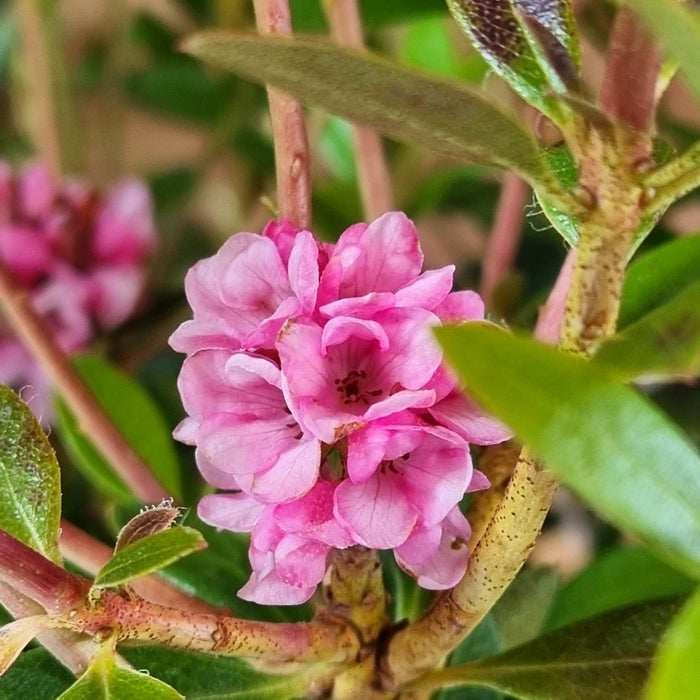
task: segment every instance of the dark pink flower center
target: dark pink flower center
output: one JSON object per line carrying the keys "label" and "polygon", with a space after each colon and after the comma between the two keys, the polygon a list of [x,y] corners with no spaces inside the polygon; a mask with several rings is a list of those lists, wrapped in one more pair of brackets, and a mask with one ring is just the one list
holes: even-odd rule
{"label": "dark pink flower center", "polygon": [[344,378],[333,380],[336,386],[336,390],[341,396],[344,405],[348,405],[362,402],[367,405],[371,404],[371,399],[378,397],[383,393],[383,389],[367,389],[364,385],[367,378],[367,373],[363,370],[351,370]]}

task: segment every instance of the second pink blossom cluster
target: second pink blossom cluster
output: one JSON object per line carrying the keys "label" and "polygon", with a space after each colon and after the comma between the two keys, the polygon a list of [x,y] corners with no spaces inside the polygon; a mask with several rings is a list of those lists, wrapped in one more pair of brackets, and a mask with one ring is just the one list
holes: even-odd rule
{"label": "second pink blossom cluster", "polygon": [[320,244],[309,231],[296,231],[287,223],[270,223],[262,234],[238,233],[213,257],[200,262],[187,274],[186,292],[195,315],[171,336],[172,347],[187,354],[178,383],[188,416],[177,429],[176,438],[196,446],[197,463],[205,479],[223,492],[204,497],[198,509],[202,519],[222,529],[251,533],[250,557],[253,573],[239,596],[265,604],[296,604],[309,599],[324,576],[329,549],[356,546],[393,550],[397,563],[427,589],[454,587],[465,571],[470,528],[458,505],[466,492],[488,487],[487,479],[472,467],[469,444],[494,444],[508,437],[505,429],[474,406],[442,363],[442,352],[431,331],[436,325],[483,319],[483,302],[473,291],[452,292],[453,266],[421,273],[423,258],[414,224],[402,214],[393,212],[368,225],[359,223],[346,230],[335,245]]}
{"label": "second pink blossom cluster", "polygon": [[[42,319],[61,350],[71,353],[84,349],[98,331],[112,329],[124,322],[134,311],[145,284],[145,264],[155,248],[156,238],[150,193],[139,181],[128,181],[117,185],[102,199],[90,186],[75,180],[57,181],[42,163],[32,163],[15,176],[6,163],[0,161],[0,259],[19,284],[26,289],[32,306]],[[0,319],[0,382],[16,386],[30,385],[27,397],[33,409],[45,417],[48,407],[48,383],[40,369],[22,345]]]}

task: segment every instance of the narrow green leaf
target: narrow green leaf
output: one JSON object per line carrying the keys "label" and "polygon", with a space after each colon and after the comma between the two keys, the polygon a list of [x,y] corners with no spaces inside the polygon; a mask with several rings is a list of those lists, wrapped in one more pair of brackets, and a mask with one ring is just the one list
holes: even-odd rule
{"label": "narrow green leaf", "polygon": [[700,373],[700,281],[687,288],[668,303],[654,310],[605,342],[594,357],[593,362],[613,369],[621,379],[628,380],[644,377],[692,377]]}
{"label": "narrow green leaf", "polygon": [[[109,416],[135,450],[152,469],[154,474],[173,497],[181,501],[181,488],[178,461],[170,430],[159,410],[145,390],[135,381],[102,358],[85,355],[73,359],[75,367]],[[74,417],[60,399],[56,404],[59,420],[57,429],[61,438],[76,464],[97,487],[109,496],[123,503],[133,501],[133,495],[107,462],[102,457],[87,436],[83,434]]]}
{"label": "narrow green leaf", "polygon": [[448,7],[460,26],[493,69],[522,97],[557,123],[561,124],[568,110],[555,93],[564,92],[578,83],[579,51],[571,4],[568,0],[530,0],[516,4],[510,0],[447,0]]}
{"label": "narrow green leaf", "polygon": [[143,509],[123,526],[118,534],[114,550],[115,555],[129,545],[149,536],[169,529],[174,522],[181,513],[181,509],[173,506],[172,502],[168,500],[156,506]]}
{"label": "narrow green leaf", "polygon": [[[640,698],[658,642],[671,619],[680,609],[682,601],[674,600],[646,604],[620,610],[549,633],[522,646],[485,660],[448,668],[427,674],[414,685],[424,688],[431,688],[449,685],[484,685],[527,700],[602,700]],[[678,697],[673,695],[665,695],[664,700]]]}
{"label": "narrow green leaf", "polygon": [[250,665],[238,659],[222,657],[167,648],[143,647],[123,650],[124,657],[137,668],[145,669],[175,688],[189,700],[286,700],[297,697],[303,697],[309,686],[309,679],[302,674],[269,674],[254,670]]}
{"label": "narrow green leaf", "polygon": [[475,398],[506,422],[533,451],[595,510],[620,528],[632,530],[663,558],[694,577],[700,576],[700,458],[676,426],[633,389],[616,383],[606,369],[525,338],[513,337],[492,324],[470,323],[460,327],[435,329],[447,356]]}
{"label": "narrow green leaf", "polygon": [[524,128],[487,101],[483,95],[460,84],[412,70],[371,54],[343,49],[317,38],[266,38],[205,31],[190,38],[184,43],[184,50],[214,66],[235,72],[253,80],[269,83],[349,120],[366,124],[393,138],[417,143],[448,156],[512,169],[531,182],[538,182],[546,177],[535,142]]}
{"label": "narrow green leaf", "polygon": [[595,560],[578,575],[562,587],[555,599],[547,619],[546,629],[558,628],[624,606],[645,602],[650,600],[690,593],[694,585],[694,581],[668,566],[652,555],[647,549],[639,547],[625,547],[608,551]]}
{"label": "narrow green leaf", "polygon": [[146,698],[150,700],[186,700],[183,696],[165,683],[147,674],[131,669],[117,666],[114,660],[113,653],[109,648],[105,648],[94,660],[79,680],[61,695],[57,700],[134,700],[138,698]]}
{"label": "narrow green leaf", "polygon": [[670,57],[676,61],[695,94],[700,96],[700,18],[697,11],[672,0],[628,0],[629,4],[639,13],[652,33],[658,38]]}
{"label": "narrow green leaf", "polygon": [[58,540],[60,520],[61,496],[59,468],[54,452],[36,419],[30,410],[11,389],[0,384],[0,529],[4,530],[55,563],[60,563]]}
{"label": "narrow green leaf", "polygon": [[0,628],[0,676],[4,675],[24,648],[36,635],[41,629],[47,626],[48,617],[42,614],[16,620]]}
{"label": "narrow green leaf", "polygon": [[700,591],[699,589],[669,628],[660,646],[657,658],[654,664],[646,698],[648,700],[696,700],[700,686],[700,667],[697,662],[700,657]]}
{"label": "narrow green leaf", "polygon": [[693,236],[676,239],[640,256],[632,262],[625,280],[622,297],[619,324],[622,329],[637,320],[658,306],[669,301],[697,279],[700,266],[700,233]]}
{"label": "narrow green leaf", "polygon": [[183,557],[206,546],[205,538],[195,529],[179,526],[174,526],[169,529],[138,540],[120,550],[97,574],[94,583],[94,588],[102,588],[120,585],[141,576],[154,572]]}
{"label": "narrow green leaf", "polygon": [[17,660],[0,681],[0,700],[53,700],[64,691],[75,681],[75,677],[66,669],[62,666],[43,648],[29,649],[21,654]]}

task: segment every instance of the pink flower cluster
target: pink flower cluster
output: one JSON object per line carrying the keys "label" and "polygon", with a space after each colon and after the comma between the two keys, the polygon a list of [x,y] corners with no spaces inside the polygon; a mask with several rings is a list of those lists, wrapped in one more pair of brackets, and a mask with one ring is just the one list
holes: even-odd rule
{"label": "pink flower cluster", "polygon": [[[98,329],[112,329],[125,321],[133,311],[142,292],[145,280],[144,263],[156,247],[156,239],[150,195],[147,189],[137,181],[122,182],[101,200],[93,189],[78,181],[56,182],[46,167],[39,163],[29,164],[16,177],[7,164],[0,161],[0,259],[17,281],[28,290],[32,306],[43,318],[49,330],[63,351],[73,353],[86,347]],[[16,386],[30,384],[40,403],[47,391],[47,381],[24,348],[0,320],[0,382]],[[41,410],[35,398],[31,407]]]}
{"label": "pink flower cluster", "polygon": [[320,243],[307,231],[297,231],[287,223],[269,223],[262,235],[239,233],[230,238],[216,255],[193,266],[186,279],[186,292],[195,315],[171,335],[172,348],[188,354],[178,381],[187,416],[175,432],[177,439],[196,446],[196,461],[206,481],[227,492],[205,496],[199,505],[199,517],[218,528],[251,533],[250,558],[253,575],[238,595],[263,604],[296,604],[309,599],[324,575],[328,550],[359,545],[376,549],[392,549],[398,564],[426,588],[442,589],[454,586],[465,572],[470,526],[458,507],[465,492],[488,487],[487,479],[472,467],[469,444],[494,444],[508,437],[504,427],[477,410],[442,363],[442,353],[430,329],[443,323],[483,319],[483,302],[473,291],[451,292],[454,266],[421,273],[423,259],[415,226],[402,213],[388,213],[369,225],[356,224],[344,232],[335,246]]}

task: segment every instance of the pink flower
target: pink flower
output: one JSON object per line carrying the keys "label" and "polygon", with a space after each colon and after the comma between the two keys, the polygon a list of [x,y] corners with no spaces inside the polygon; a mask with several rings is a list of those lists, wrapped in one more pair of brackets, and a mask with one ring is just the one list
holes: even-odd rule
{"label": "pink flower", "polygon": [[430,329],[443,323],[483,319],[483,304],[475,292],[451,292],[453,267],[420,273],[423,259],[414,225],[401,213],[388,213],[369,225],[357,224],[342,234],[335,246],[318,243],[308,231],[298,231],[286,222],[268,225],[261,237],[247,232],[233,236],[216,255],[197,264],[187,276],[186,291],[195,315],[172,335],[171,345],[188,354],[178,383],[188,416],[175,432],[177,438],[196,447],[197,466],[207,481],[229,493],[210,494],[200,502],[199,517],[218,527],[251,534],[251,579],[238,594],[261,603],[291,604],[308,600],[322,579],[329,550],[357,545],[394,551],[398,563],[428,589],[453,587],[466,569],[469,526],[457,507],[465,492],[489,486],[484,476],[473,469],[468,444],[491,444],[509,437],[505,428],[481,412],[462,392],[454,376],[442,363],[442,353]]}
{"label": "pink flower", "polygon": [[[141,296],[145,282],[144,263],[154,250],[156,239],[150,195],[143,185],[135,181],[119,184],[102,200],[88,185],[75,181],[56,182],[44,164],[34,163],[26,166],[16,178],[7,164],[0,161],[0,259],[14,276],[28,291],[32,306],[44,319],[48,329],[63,350],[70,353],[84,349],[99,329],[111,329],[124,322],[133,312]],[[24,354],[10,348],[20,345],[7,329],[0,333],[0,356],[27,359],[10,363],[0,363],[0,380],[18,386],[29,383],[39,392],[45,392],[49,382],[37,380],[41,373]],[[44,399],[36,404],[49,405]]]}

